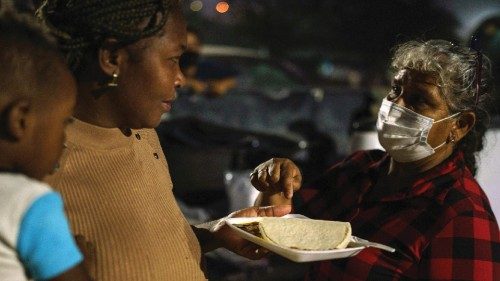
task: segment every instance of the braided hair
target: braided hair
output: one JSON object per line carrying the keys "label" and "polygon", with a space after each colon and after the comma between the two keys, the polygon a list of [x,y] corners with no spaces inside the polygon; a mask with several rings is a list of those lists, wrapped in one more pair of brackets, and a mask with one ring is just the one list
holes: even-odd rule
{"label": "braided hair", "polygon": [[103,44],[105,39],[114,38],[119,46],[124,46],[159,33],[165,24],[172,9],[179,5],[179,0],[44,0],[37,11],[37,15],[51,31],[58,40],[60,48],[66,55],[67,61],[72,71],[77,74],[85,67],[83,62],[86,57],[94,54]]}
{"label": "braided hair", "polygon": [[[456,148],[464,153],[465,163],[475,176],[477,169],[476,154],[484,148],[484,137],[490,123],[490,112],[492,108],[493,82],[490,59],[481,54],[483,62],[482,69],[478,72],[478,54],[471,49],[442,40],[431,40],[426,42],[412,41],[397,46],[391,66],[396,70],[405,69],[411,69],[423,72],[432,73],[437,75],[442,96],[447,103],[451,113],[470,111],[475,112],[476,120],[474,125],[465,137],[461,139]],[[478,78],[480,79],[479,92],[475,83]]]}

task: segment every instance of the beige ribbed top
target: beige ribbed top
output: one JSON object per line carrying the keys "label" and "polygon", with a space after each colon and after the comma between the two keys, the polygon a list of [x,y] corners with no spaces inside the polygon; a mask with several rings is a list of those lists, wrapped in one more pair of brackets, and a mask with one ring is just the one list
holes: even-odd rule
{"label": "beige ribbed top", "polygon": [[63,195],[68,216],[74,235],[83,235],[87,242],[84,250],[95,255],[88,260],[90,274],[98,281],[114,280],[118,281],[177,280],[205,280],[201,267],[201,253],[199,244],[191,228],[181,213],[172,193],[172,184],[165,157],[162,151],[155,131],[151,129],[132,130],[132,135],[127,137],[117,128],[109,129],[95,126],[76,120],[67,129],[67,148],[63,154],[58,172],[47,179],[48,183]]}

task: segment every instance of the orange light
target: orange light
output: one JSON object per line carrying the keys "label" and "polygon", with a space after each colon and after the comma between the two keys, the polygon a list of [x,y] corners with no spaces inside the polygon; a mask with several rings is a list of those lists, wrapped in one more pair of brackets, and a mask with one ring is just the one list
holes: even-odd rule
{"label": "orange light", "polygon": [[216,9],[216,11],[222,14],[222,13],[226,13],[229,9],[229,4],[227,2],[223,1],[219,2],[218,2],[215,9]]}

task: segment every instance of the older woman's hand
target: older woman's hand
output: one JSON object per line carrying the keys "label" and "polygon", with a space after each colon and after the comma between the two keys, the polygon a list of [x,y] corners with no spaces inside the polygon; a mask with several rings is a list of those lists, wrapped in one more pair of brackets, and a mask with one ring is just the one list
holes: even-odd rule
{"label": "older woman's hand", "polygon": [[292,198],[294,192],[300,188],[302,180],[302,176],[299,169],[291,160],[283,158],[273,158],[257,166],[250,175],[252,185],[258,190],[268,195],[274,194],[282,192],[285,198],[290,199]]}

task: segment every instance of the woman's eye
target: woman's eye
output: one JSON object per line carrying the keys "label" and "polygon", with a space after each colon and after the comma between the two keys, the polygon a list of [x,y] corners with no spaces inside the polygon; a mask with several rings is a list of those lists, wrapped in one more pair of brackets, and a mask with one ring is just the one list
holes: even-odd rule
{"label": "woman's eye", "polygon": [[387,97],[388,100],[393,100],[397,98],[401,93],[402,89],[401,86],[397,85],[393,85],[391,88],[391,90]]}
{"label": "woman's eye", "polygon": [[401,86],[399,85],[393,85],[392,88],[392,92],[396,94],[400,94],[401,92]]}

